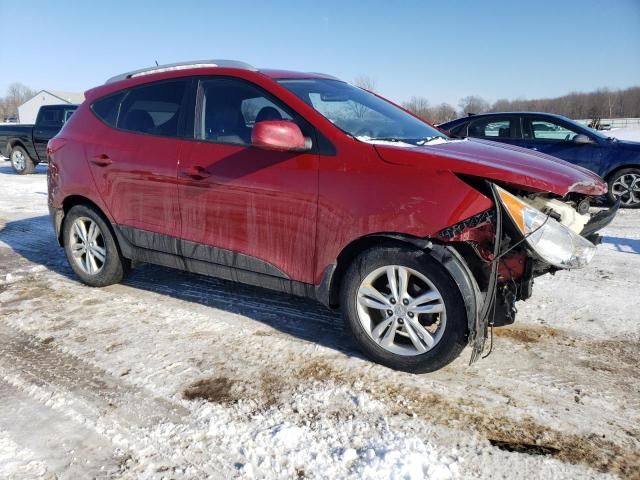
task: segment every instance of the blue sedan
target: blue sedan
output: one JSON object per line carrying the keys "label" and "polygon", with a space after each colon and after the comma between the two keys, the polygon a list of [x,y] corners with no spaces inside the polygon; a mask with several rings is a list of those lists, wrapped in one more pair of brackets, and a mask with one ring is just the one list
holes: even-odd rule
{"label": "blue sedan", "polygon": [[621,206],[632,208],[640,208],[640,143],[614,139],[560,115],[531,112],[508,112],[472,115],[441,124],[440,128],[457,137],[473,137],[505,143],[538,151],[557,157],[595,172],[607,181],[609,186],[609,199],[613,201],[620,200]]}

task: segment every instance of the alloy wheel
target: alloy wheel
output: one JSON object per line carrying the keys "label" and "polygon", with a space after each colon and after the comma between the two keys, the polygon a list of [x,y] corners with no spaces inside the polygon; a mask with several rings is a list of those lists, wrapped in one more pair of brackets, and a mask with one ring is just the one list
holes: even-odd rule
{"label": "alloy wheel", "polygon": [[11,154],[11,161],[13,168],[17,171],[21,171],[25,170],[26,166],[26,159],[22,151],[15,149]]}
{"label": "alloy wheel", "polygon": [[106,261],[106,249],[103,235],[97,223],[91,219],[86,217],[79,217],[73,223],[70,234],[70,241],[69,245],[72,256],[79,267],[87,274],[95,275],[101,271]]}
{"label": "alloy wheel", "polygon": [[392,353],[405,356],[420,355],[433,349],[441,339],[446,326],[446,309],[442,296],[435,286],[426,276],[411,268],[397,265],[389,265],[375,270],[365,277],[357,290],[356,307],[359,321],[370,338],[384,349]]}
{"label": "alloy wheel", "polygon": [[634,206],[640,204],[640,174],[634,173],[626,173],[621,175],[612,183],[611,190],[613,195],[616,199],[620,199],[621,204],[627,206]]}

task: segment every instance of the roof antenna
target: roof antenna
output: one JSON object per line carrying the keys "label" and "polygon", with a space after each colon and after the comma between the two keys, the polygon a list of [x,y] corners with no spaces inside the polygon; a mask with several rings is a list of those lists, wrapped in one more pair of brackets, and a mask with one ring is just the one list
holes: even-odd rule
{"label": "roof antenna", "polygon": [[159,66],[158,62],[156,59],[155,62],[156,66]]}

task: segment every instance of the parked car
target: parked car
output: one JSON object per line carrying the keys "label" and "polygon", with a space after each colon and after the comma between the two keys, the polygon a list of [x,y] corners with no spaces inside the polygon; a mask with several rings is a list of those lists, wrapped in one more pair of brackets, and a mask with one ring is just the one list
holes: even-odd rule
{"label": "parked car", "polygon": [[453,140],[385,99],[324,74],[257,69],[241,62],[212,60],[147,69],[121,75],[86,93],[86,100],[49,145],[48,198],[55,233],[75,274],[85,283],[98,288],[121,281],[134,259],[318,299],[330,308],[340,307],[359,347],[373,359],[390,367],[419,373],[439,369],[456,358],[467,343],[472,345],[474,359],[482,352],[489,325],[505,325],[515,320],[515,301],[530,297],[534,277],[559,269],[578,268],[588,264],[596,251],[597,230],[614,218],[615,208],[592,216],[579,214],[575,207],[586,198],[606,193],[606,184],[594,173],[549,156],[479,140]]}
{"label": "parked car", "polygon": [[47,161],[46,149],[48,141],[55,136],[77,108],[77,105],[51,105],[41,106],[38,112],[35,125],[26,124],[10,125],[0,125],[0,150],[10,162],[16,173],[21,174],[28,174],[33,172],[38,163]]}
{"label": "parked car", "polygon": [[534,112],[506,112],[475,115],[457,119],[437,126],[457,137],[470,137],[486,139],[526,148],[552,155],[595,172],[608,182],[608,197],[613,202],[620,200],[622,206],[632,208],[640,208],[640,143],[615,139],[560,115]]}

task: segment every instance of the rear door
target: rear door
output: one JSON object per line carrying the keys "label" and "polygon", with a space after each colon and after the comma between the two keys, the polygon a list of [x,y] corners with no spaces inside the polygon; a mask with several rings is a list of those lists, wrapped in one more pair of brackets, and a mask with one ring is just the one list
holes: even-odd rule
{"label": "rear door", "polygon": [[166,236],[180,237],[180,217],[177,187],[177,172],[179,141],[184,113],[184,103],[190,83],[189,79],[176,79],[151,83],[136,87],[99,100],[92,105],[92,110],[106,125],[102,132],[96,132],[95,139],[88,147],[87,154],[96,184],[116,223],[122,226],[130,241],[138,246],[163,251],[171,251],[171,242],[166,242]]}
{"label": "rear door", "polygon": [[69,106],[42,106],[39,111],[33,131],[33,141],[35,150],[38,156],[39,161],[46,161],[46,150],[48,141],[58,133],[70,115],[78,107],[71,105]]}
{"label": "rear door", "polygon": [[313,152],[280,152],[251,147],[251,132],[255,123],[266,120],[286,120],[296,122],[306,136],[313,136],[313,128],[277,99],[255,84],[233,77],[207,77],[199,80],[193,142],[185,142],[179,165],[183,250],[185,256],[310,283],[314,282],[314,262],[318,191],[318,154]]}
{"label": "rear door", "polygon": [[524,129],[528,138],[528,145],[531,149],[554,156],[598,173],[601,162],[601,148],[596,139],[592,138],[593,144],[577,144],[572,141],[574,137],[583,133],[571,125],[556,118],[531,114],[524,117]]}

